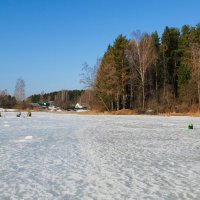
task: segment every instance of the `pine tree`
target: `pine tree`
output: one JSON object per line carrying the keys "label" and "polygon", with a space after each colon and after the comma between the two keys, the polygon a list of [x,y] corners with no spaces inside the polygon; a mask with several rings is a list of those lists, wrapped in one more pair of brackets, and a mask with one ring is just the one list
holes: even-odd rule
{"label": "pine tree", "polygon": [[106,109],[107,110],[114,110],[115,101],[116,103],[118,100],[119,88],[119,84],[118,75],[116,70],[114,56],[113,51],[113,47],[109,46],[106,52],[103,57],[99,68],[97,72],[95,86],[96,93],[97,97]]}
{"label": "pine tree", "polygon": [[163,67],[162,72],[163,70],[163,98],[170,107],[175,101],[177,97],[178,92],[178,78],[177,73],[180,60],[180,54],[179,56],[178,46],[179,36],[180,34],[178,29],[176,28],[172,28],[166,27],[163,33],[162,38],[162,42],[161,47],[162,57],[161,62]]}
{"label": "pine tree", "polygon": [[123,110],[126,106],[126,93],[127,77],[128,65],[128,61],[126,57],[126,50],[128,46],[128,41],[125,36],[119,35],[115,41],[113,45],[113,52],[115,64],[115,66],[117,73],[119,82],[119,86],[118,103],[118,108],[116,109],[120,109],[119,103],[121,98]]}

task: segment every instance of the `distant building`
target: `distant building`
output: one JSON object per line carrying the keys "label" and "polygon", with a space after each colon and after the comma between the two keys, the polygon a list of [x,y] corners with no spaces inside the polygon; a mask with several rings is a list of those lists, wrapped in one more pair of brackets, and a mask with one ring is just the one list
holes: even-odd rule
{"label": "distant building", "polygon": [[75,106],[75,110],[81,109],[86,110],[88,108],[86,106],[80,105],[78,102]]}
{"label": "distant building", "polygon": [[32,109],[47,109],[48,108],[50,104],[47,102],[39,102],[35,103],[31,103],[30,106]]}

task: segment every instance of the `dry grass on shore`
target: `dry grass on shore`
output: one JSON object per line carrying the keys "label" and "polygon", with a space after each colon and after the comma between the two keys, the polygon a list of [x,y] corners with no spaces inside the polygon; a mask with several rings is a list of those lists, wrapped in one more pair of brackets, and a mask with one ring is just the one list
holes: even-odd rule
{"label": "dry grass on shore", "polygon": [[[124,109],[123,109],[116,111],[109,111],[111,112],[106,111],[90,110],[82,112],[66,111],[57,112],[57,111],[38,110],[20,110],[16,109],[15,112],[20,112],[18,111],[25,112],[29,112],[27,111],[36,112],[48,112],[58,114],[71,114],[88,115],[135,115],[144,114],[146,113],[139,113],[138,110]],[[188,112],[168,112],[155,114],[155,115],[168,116],[168,117],[173,116],[185,116],[200,117],[200,111],[197,110],[196,112],[192,111]],[[145,114],[151,115],[153,113],[147,113]]]}
{"label": "dry grass on shore", "polygon": [[111,112],[106,111],[102,112],[102,111],[93,110],[89,111],[81,112],[78,114],[89,115],[135,115],[139,113],[135,110],[127,109],[121,109],[123,110],[113,111],[109,111]]}
{"label": "dry grass on shore", "polygon": [[166,113],[162,113],[159,115],[166,116],[187,116],[196,117],[200,117],[200,112],[192,112],[178,113],[172,112],[168,112]]}
{"label": "dry grass on shore", "polygon": [[[106,111],[102,112],[95,110],[87,111],[78,113],[78,114],[85,115],[139,115],[138,111],[137,110],[123,109],[122,110],[116,111],[112,111],[110,112]],[[164,113],[159,113],[156,115],[167,116],[185,116],[200,117],[200,112],[187,112],[183,113],[171,112],[168,112]]]}

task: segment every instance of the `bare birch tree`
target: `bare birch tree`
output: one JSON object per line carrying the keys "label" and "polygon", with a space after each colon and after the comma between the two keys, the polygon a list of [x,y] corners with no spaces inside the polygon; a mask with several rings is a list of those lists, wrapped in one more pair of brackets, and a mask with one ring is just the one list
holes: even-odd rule
{"label": "bare birch tree", "polygon": [[133,33],[133,37],[131,41],[132,48],[128,55],[129,59],[130,65],[133,69],[132,68],[132,73],[136,72],[138,76],[139,80],[142,90],[142,107],[144,110],[145,106],[145,90],[146,74],[148,67],[150,67],[152,65],[154,56],[152,56],[153,48],[152,42],[150,36],[147,34],[142,33],[139,31],[137,31]]}
{"label": "bare birch tree", "polygon": [[89,66],[87,62],[83,63],[82,68],[82,73],[80,75],[81,79],[80,80],[80,84],[81,82],[84,86],[85,91],[87,94],[86,96],[88,97],[87,101],[85,103],[89,106],[87,107],[92,107],[92,104],[94,104],[93,100],[94,98],[95,93],[94,90],[96,78],[97,69],[98,69],[101,62],[101,58],[98,58],[96,64],[92,67]]}
{"label": "bare birch tree", "polygon": [[19,78],[16,83],[14,95],[17,101],[23,101],[25,98],[25,81],[23,79]]}
{"label": "bare birch tree", "polygon": [[84,84],[84,88],[87,89],[91,89],[93,87],[96,75],[96,72],[101,62],[101,61],[100,57],[99,59],[97,59],[96,65],[93,66],[95,67],[90,67],[87,62],[84,62],[82,65],[82,73],[80,74],[81,80],[80,78],[80,83]]}

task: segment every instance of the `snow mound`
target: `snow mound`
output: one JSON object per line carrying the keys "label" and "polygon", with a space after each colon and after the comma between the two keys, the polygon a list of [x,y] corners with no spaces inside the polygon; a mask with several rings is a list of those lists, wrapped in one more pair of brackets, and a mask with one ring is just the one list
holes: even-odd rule
{"label": "snow mound", "polygon": [[9,127],[11,125],[5,124],[4,123],[4,127]]}
{"label": "snow mound", "polygon": [[32,140],[33,138],[33,136],[27,136],[23,139],[28,140]]}
{"label": "snow mound", "polygon": [[24,142],[31,141],[33,138],[33,136],[27,136],[22,139],[16,141],[18,142]]}

